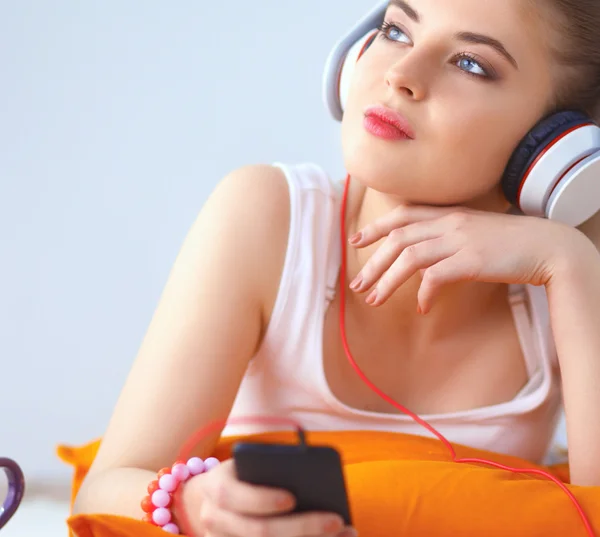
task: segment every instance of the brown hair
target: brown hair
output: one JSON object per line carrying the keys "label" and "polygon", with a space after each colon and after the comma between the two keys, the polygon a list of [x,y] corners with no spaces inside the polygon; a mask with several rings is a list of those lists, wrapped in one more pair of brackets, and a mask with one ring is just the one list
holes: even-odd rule
{"label": "brown hair", "polygon": [[[537,16],[545,18],[554,34],[549,44],[556,62],[555,93],[555,109],[575,108],[585,112],[600,123],[600,0],[532,0],[536,7]],[[600,212],[578,228],[600,249]]]}
{"label": "brown hair", "polygon": [[549,44],[556,62],[556,108],[575,108],[585,111],[596,120],[600,122],[600,0],[533,0],[537,6],[537,13],[547,20],[554,34]]}

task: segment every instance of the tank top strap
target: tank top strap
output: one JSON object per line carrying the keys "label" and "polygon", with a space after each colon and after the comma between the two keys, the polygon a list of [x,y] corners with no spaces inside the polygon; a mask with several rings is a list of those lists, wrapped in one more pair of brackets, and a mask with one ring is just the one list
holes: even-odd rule
{"label": "tank top strap", "polygon": [[510,285],[508,297],[512,312],[514,321],[524,358],[525,363],[530,379],[539,368],[539,352],[536,347],[530,313],[527,302],[528,297],[524,286],[520,285]]}
{"label": "tank top strap", "polygon": [[332,230],[335,226],[338,203],[338,191],[325,170],[316,164],[309,162],[290,164],[275,161],[272,165],[282,170],[288,185],[290,201],[290,220],[287,250],[276,300],[264,340],[267,345],[277,348],[284,344],[284,339],[294,339],[290,332],[302,333],[307,322],[307,316],[314,308],[315,297],[329,297],[335,290],[333,272],[329,261],[333,235]]}

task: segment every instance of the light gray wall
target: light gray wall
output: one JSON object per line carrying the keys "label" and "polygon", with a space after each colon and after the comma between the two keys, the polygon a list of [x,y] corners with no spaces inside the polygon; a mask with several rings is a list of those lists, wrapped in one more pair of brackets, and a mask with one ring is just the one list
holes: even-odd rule
{"label": "light gray wall", "polygon": [[11,0],[0,2],[0,206],[0,349],[2,364],[0,399],[0,455],[18,458],[30,478],[68,477],[71,471],[56,460],[53,447],[60,442],[79,444],[102,434],[184,236],[210,191],[225,173],[245,163],[315,160],[335,174],[344,173],[339,152],[339,126],[328,118],[321,103],[321,75],[326,55],[339,35],[371,6],[370,0],[243,1],[139,1]]}

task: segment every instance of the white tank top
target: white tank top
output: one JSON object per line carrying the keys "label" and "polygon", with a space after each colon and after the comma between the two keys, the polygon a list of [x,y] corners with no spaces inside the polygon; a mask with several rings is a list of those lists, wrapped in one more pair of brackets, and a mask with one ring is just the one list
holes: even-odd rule
{"label": "white tank top", "polygon": [[[341,248],[339,235],[342,183],[337,184],[317,165],[310,163],[292,165],[274,164],[283,170],[289,186],[291,217],[287,250],[276,302],[261,347],[249,364],[229,417],[264,416],[290,417],[298,421],[308,430],[374,430],[432,436],[429,432],[404,414],[379,413],[351,408],[338,400],[327,385],[323,363],[323,329],[326,310],[334,296],[341,263]],[[512,286],[510,292],[510,301],[528,372],[528,382],[515,398],[504,403],[465,411],[421,416],[450,441],[473,447],[521,457],[534,462],[544,462],[560,415],[561,403],[559,368],[552,336],[544,287]],[[284,426],[228,425],[223,432],[224,436],[284,430]]]}

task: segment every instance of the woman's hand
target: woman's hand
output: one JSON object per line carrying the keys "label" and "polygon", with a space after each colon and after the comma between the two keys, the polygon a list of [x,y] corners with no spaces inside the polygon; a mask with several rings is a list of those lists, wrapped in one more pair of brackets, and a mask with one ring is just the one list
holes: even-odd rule
{"label": "woman's hand", "polygon": [[184,487],[183,502],[185,508],[186,530],[191,528],[193,537],[351,537],[357,534],[350,528],[345,529],[342,518],[337,515],[329,513],[312,513],[290,514],[294,507],[294,497],[285,491],[255,486],[239,481],[235,474],[233,460],[228,460],[205,474],[201,474],[191,479]]}
{"label": "woman's hand", "polygon": [[371,290],[366,302],[376,307],[383,304],[393,292],[418,271],[423,275],[418,294],[418,311],[425,314],[431,309],[436,295],[443,285],[461,281],[475,281],[547,285],[559,265],[570,256],[576,255],[577,249],[587,238],[578,230],[554,221],[533,217],[484,212],[458,207],[443,208],[422,206],[401,206],[367,226],[350,239],[350,245],[363,248],[385,238],[350,286],[356,293]]}

